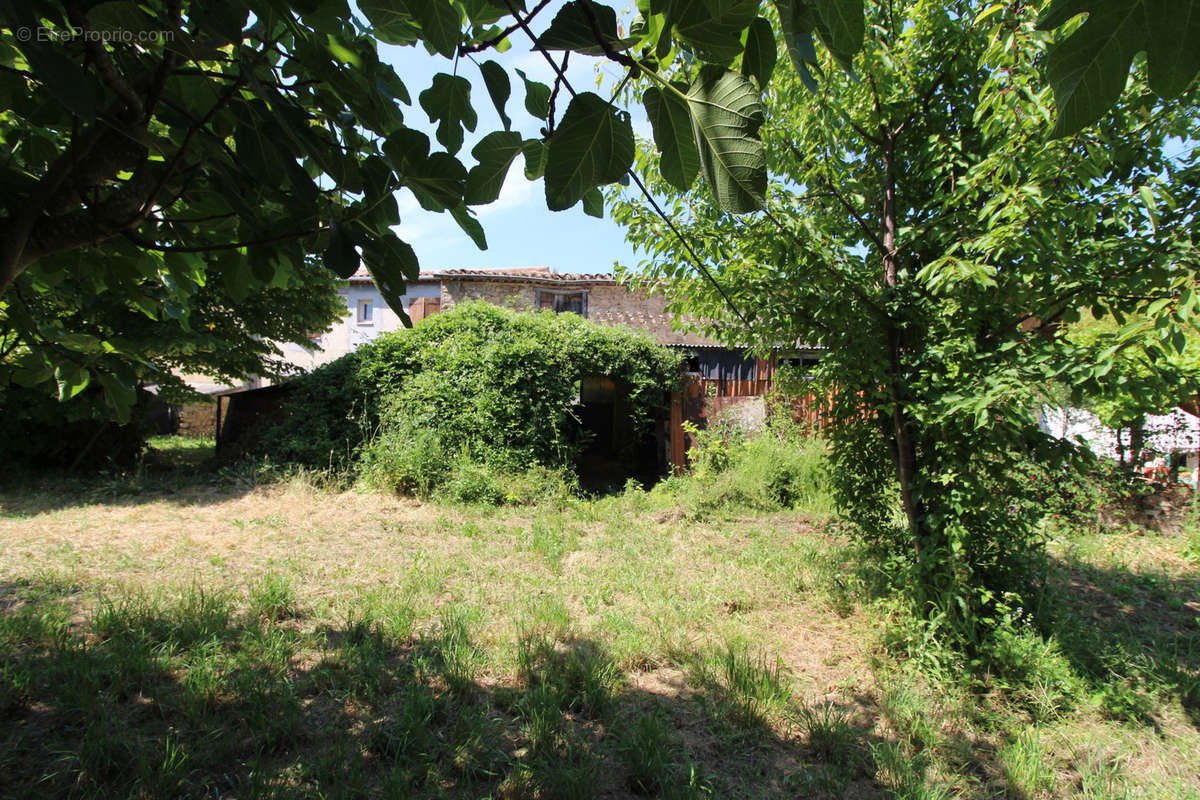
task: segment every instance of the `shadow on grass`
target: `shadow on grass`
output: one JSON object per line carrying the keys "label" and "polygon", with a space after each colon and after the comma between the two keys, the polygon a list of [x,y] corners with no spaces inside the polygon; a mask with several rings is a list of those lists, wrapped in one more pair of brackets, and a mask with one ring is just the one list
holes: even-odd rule
{"label": "shadow on grass", "polygon": [[1051,560],[1046,631],[1054,635],[1070,662],[1110,717],[1157,726],[1150,694],[1177,698],[1192,725],[1200,729],[1200,576],[1178,579],[1149,572],[1100,568],[1072,559]]}
{"label": "shadow on grass", "polygon": [[129,506],[158,502],[167,502],[185,506],[206,505],[236,499],[260,486],[284,482],[295,474],[283,469],[273,469],[253,461],[222,462],[211,459],[196,463],[155,462],[148,458],[141,467],[126,472],[97,475],[72,475],[57,471],[14,473],[0,473],[0,518],[29,518],[57,511],[99,504]]}
{"label": "shadow on grass", "polygon": [[81,616],[74,585],[11,583],[0,587],[0,783],[11,796],[113,797],[124,796],[576,798],[659,797],[882,797],[869,727],[833,705],[810,711],[786,709],[808,733],[803,737],[780,734],[763,722],[757,703],[776,702],[755,688],[754,665],[732,665],[732,674],[666,690],[620,673],[600,642],[533,632],[520,639],[517,674],[498,681],[479,674],[480,655],[463,624],[450,619],[419,635],[386,616],[316,629],[297,619],[272,619],[234,608],[229,598],[194,592],[169,605],[126,599],[103,603]]}

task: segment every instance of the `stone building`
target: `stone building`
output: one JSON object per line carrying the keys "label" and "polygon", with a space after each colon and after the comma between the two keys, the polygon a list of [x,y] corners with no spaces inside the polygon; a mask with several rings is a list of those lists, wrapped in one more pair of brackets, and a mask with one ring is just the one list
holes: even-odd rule
{"label": "stone building", "polygon": [[581,274],[552,272],[548,267],[532,267],[515,270],[455,269],[431,273],[441,284],[440,308],[444,310],[463,300],[481,300],[520,310],[536,309],[573,312],[603,324],[620,324],[645,331],[661,345],[715,345],[712,341],[695,334],[676,331],[672,326],[673,317],[666,309],[666,299],[661,295],[632,292],[619,284],[612,274],[593,273]]}

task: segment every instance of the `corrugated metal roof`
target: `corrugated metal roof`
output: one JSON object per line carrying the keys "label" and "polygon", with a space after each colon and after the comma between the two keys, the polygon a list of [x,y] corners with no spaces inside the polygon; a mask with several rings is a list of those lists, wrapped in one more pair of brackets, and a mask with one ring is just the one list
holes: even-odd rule
{"label": "corrugated metal roof", "polygon": [[[697,344],[675,343],[666,343],[662,345],[671,348],[686,350],[748,350],[747,346],[729,346],[718,344]],[[820,351],[827,349],[823,346],[799,343],[794,345],[775,345],[770,348],[774,350],[797,351],[806,350]]]}

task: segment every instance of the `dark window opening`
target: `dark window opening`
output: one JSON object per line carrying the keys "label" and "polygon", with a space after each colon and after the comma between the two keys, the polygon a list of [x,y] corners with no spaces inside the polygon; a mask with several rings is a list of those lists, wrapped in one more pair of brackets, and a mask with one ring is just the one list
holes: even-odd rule
{"label": "dark window opening", "polygon": [[551,310],[557,313],[571,312],[586,317],[587,302],[585,292],[573,292],[569,293],[546,291],[538,291],[536,304],[539,309]]}
{"label": "dark window opening", "polygon": [[811,375],[813,368],[820,360],[818,356],[791,356],[783,359],[783,363],[787,366],[795,370],[798,374],[806,376]]}

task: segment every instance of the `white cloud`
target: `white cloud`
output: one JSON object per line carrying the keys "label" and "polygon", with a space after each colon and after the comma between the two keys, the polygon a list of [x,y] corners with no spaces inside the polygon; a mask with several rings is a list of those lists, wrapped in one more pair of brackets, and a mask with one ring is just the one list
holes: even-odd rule
{"label": "white cloud", "polygon": [[531,203],[545,202],[540,198],[542,185],[541,181],[531,182],[524,177],[522,166],[515,161],[509,171],[497,200],[490,204],[476,207],[476,211],[481,221],[515,209],[527,207]]}

